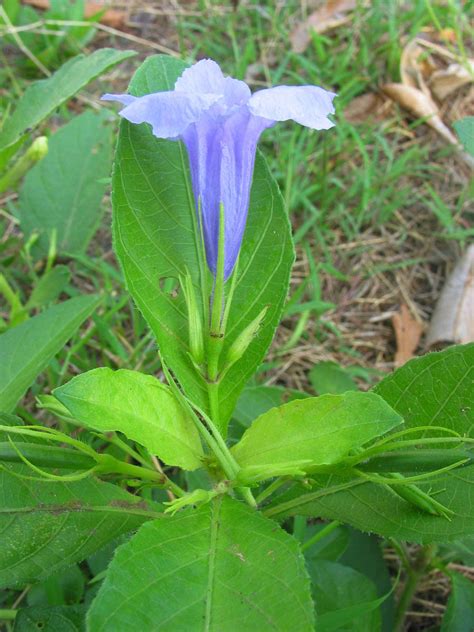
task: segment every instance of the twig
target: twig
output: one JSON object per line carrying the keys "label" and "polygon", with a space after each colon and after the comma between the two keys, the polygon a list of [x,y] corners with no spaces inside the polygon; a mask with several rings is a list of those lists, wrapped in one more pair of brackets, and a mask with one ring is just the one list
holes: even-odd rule
{"label": "twig", "polygon": [[9,18],[7,14],[2,6],[0,6],[0,14],[5,22],[7,26],[7,33],[11,34],[21,51],[33,62],[42,73],[49,77],[51,73],[42,63],[25,45],[21,39],[18,35],[16,30]]}

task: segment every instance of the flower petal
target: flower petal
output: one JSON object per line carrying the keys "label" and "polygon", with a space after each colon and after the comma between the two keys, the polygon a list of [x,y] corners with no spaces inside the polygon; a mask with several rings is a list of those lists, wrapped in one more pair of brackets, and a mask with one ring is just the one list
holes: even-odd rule
{"label": "flower petal", "polygon": [[210,59],[204,59],[187,68],[177,80],[175,84],[175,91],[183,92],[192,94],[205,93],[223,94],[225,78],[218,64],[214,61]]}
{"label": "flower petal", "polygon": [[106,101],[116,101],[121,103],[126,106],[130,105],[133,102],[138,98],[128,94],[112,94],[108,93],[101,96],[101,100]]}
{"label": "flower petal", "polygon": [[184,92],[190,94],[218,94],[223,97],[224,105],[228,107],[246,104],[251,95],[250,89],[245,82],[229,77],[224,76],[218,64],[212,60],[208,59],[203,59],[184,71],[180,78],[176,81],[175,88],[175,92]]}
{"label": "flower petal", "polygon": [[278,86],[259,91],[252,95],[249,101],[249,109],[255,115],[275,121],[283,121],[291,119],[307,127],[314,129],[329,129],[335,125],[328,117],[328,113],[332,115],[335,111],[332,101],[338,95],[316,86]]}
{"label": "flower petal", "polygon": [[128,95],[104,95],[107,100],[116,100],[127,106],[120,111],[120,115],[132,123],[149,123],[152,127],[153,133],[156,137],[174,139],[184,132],[189,125],[197,121],[203,113],[209,109],[220,97],[215,94],[189,94],[181,92],[168,92],[155,93],[139,97],[132,97]]}

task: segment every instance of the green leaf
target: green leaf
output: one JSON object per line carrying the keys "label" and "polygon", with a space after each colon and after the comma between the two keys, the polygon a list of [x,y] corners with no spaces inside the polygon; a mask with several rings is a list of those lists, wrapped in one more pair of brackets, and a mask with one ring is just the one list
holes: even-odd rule
{"label": "green leaf", "polygon": [[387,432],[401,423],[403,419],[388,406],[382,398],[372,393],[349,392],[342,395],[327,395],[290,402],[265,413],[255,420],[239,442],[232,450],[235,458],[242,467],[266,465],[306,460],[310,461],[309,468],[313,465],[325,465],[337,463],[352,450],[362,446],[369,441]]}
{"label": "green leaf", "polygon": [[84,574],[77,564],[75,564],[51,575],[45,580],[32,586],[28,592],[27,599],[28,606],[49,606],[70,605],[78,603],[81,601],[84,595],[85,583],[85,578]]}
{"label": "green leaf", "polygon": [[312,591],[317,613],[315,629],[319,632],[378,632],[381,628],[381,620],[379,607],[381,602],[377,597],[377,592],[374,584],[366,576],[351,568],[338,563],[319,559],[315,559],[309,566],[309,570],[312,581]]}
{"label": "green leaf", "polygon": [[0,559],[0,587],[13,587],[45,579],[53,573],[76,562],[81,561],[119,535],[135,529],[148,519],[159,516],[160,505],[148,503],[111,484],[100,482],[92,477],[81,481],[69,483],[21,479],[15,474],[3,469],[0,473],[0,533],[2,541],[2,555]]}
{"label": "green leaf", "polygon": [[103,432],[120,431],[130,439],[146,447],[150,453],[159,456],[165,463],[192,470],[201,466],[203,454],[198,432],[192,420],[176,399],[169,388],[152,376],[129,370],[122,369],[115,371],[109,368],[98,368],[75,377],[65,385],[54,390],[54,395],[70,412],[75,419],[89,428]]}
{"label": "green leaf", "polygon": [[[406,428],[414,428],[418,426],[442,426],[460,434],[474,437],[474,344],[451,346],[441,352],[428,354],[422,357],[411,360],[402,367],[382,380],[373,390],[403,416]],[[426,436],[429,431],[423,431],[417,436]]]}
{"label": "green leaf", "polygon": [[43,632],[85,632],[85,606],[58,606],[56,607],[33,607],[20,609],[16,617],[13,632],[30,632],[34,631]]}
{"label": "green leaf", "polygon": [[451,573],[452,590],[443,619],[441,628],[441,632],[472,632],[472,628],[474,620],[474,584],[471,579],[455,572]]}
{"label": "green leaf", "polygon": [[[386,486],[352,479],[347,475],[318,476],[316,484],[310,492],[299,485],[275,500],[268,512],[268,516],[305,515],[340,520],[361,530],[374,532],[384,536],[421,543],[454,540],[474,534],[474,506],[473,501],[474,465],[468,465],[436,477],[432,480],[416,485],[454,513],[450,520],[424,512],[401,498]],[[449,349],[412,360],[386,378],[374,389],[399,414],[403,417],[408,428],[430,425],[445,427],[467,436],[474,436],[474,391],[472,387],[474,375],[474,344],[450,347]],[[427,431],[420,431],[419,436],[427,435]],[[338,491],[337,486],[346,486]]]}
{"label": "green leaf", "polygon": [[44,255],[48,252],[53,231],[56,231],[58,253],[83,254],[99,223],[103,213],[101,206],[106,187],[102,179],[109,175],[111,164],[111,128],[107,124],[107,112],[96,114],[88,110],[63,127],[50,138],[48,154],[29,171],[21,188],[19,198],[19,206],[21,227],[27,238],[34,232],[39,232],[39,238],[35,245],[35,252]]}
{"label": "green leaf", "polygon": [[295,399],[303,399],[309,396],[305,393],[276,386],[251,386],[244,388],[237,402],[233,415],[233,419],[246,428],[250,426],[254,419],[273,408]]}
{"label": "green leaf", "polygon": [[316,363],[308,374],[312,385],[319,396],[327,393],[341,394],[347,391],[357,390],[357,386],[348,372],[336,363],[329,361]]}
{"label": "green leaf", "polygon": [[16,404],[36,378],[47,366],[52,358],[56,355],[81,324],[93,311],[99,303],[98,296],[91,295],[74,298],[50,308],[39,315],[9,330],[0,336],[0,356],[3,360],[0,364],[0,411],[12,412]]}
{"label": "green leaf", "polygon": [[456,131],[459,138],[465,149],[470,155],[474,157],[474,116],[469,116],[457,121],[453,125]]}
{"label": "green leaf", "polygon": [[467,566],[474,566],[474,536],[470,536],[459,540],[454,541],[442,548],[443,554],[443,558],[447,557],[451,561],[460,561]]}
{"label": "green leaf", "polygon": [[33,289],[25,308],[28,311],[32,309],[46,306],[57,298],[69,282],[71,274],[67,266],[63,265],[57,265],[41,277]]}
{"label": "green leaf", "polygon": [[[349,531],[346,526],[341,525],[320,539],[308,548],[305,552],[305,558],[308,560],[322,559],[336,562],[345,551],[349,543]],[[327,523],[310,524],[306,527],[305,536],[305,541],[308,541],[318,533],[328,527]]]}
{"label": "green leaf", "polygon": [[18,141],[22,135],[30,131],[59,106],[90,82],[108,69],[135,54],[133,51],[118,51],[113,49],[105,48],[97,50],[88,56],[80,55],[70,60],[49,78],[35,82],[27,89],[21,98],[14,112],[6,121],[0,134],[0,151]]}
{"label": "green leaf", "polygon": [[349,540],[348,546],[338,561],[343,565],[348,566],[369,578],[373,582],[378,597],[385,597],[381,605],[382,627],[383,632],[393,632],[394,624],[394,601],[392,580],[382,553],[381,539],[376,536],[367,534],[351,528],[345,527]]}
{"label": "green leaf", "polygon": [[[173,371],[188,397],[204,410],[209,411],[206,383],[197,374],[189,358],[187,318],[184,296],[166,291],[166,279],[176,280],[189,269],[198,297],[200,283],[194,201],[189,177],[188,160],[184,146],[180,143],[155,139],[147,125],[133,125],[124,120],[121,125],[115,161],[113,193],[115,250],[122,265],[129,290],[157,338],[163,358]],[[239,262],[239,279],[236,285],[225,341],[224,354],[240,333],[267,307],[265,319],[242,359],[235,363],[219,386],[220,413],[220,428],[224,431],[239,394],[246,382],[259,365],[271,341],[280,316],[287,291],[293,255],[290,229],[280,193],[262,158],[257,157],[247,226]],[[183,62],[166,56],[156,56],[147,59],[134,76],[129,89],[135,96],[172,89],[177,78],[187,66]]]}
{"label": "green leaf", "polygon": [[130,629],[171,631],[180,630],[234,632],[238,629],[253,631],[273,630],[283,632],[313,632],[313,610],[307,574],[296,541],[272,522],[267,520],[250,508],[228,497],[222,497],[196,510],[187,510],[170,518],[151,522],[140,529],[137,535],[117,550],[104,582],[88,614],[89,629],[98,632]]}

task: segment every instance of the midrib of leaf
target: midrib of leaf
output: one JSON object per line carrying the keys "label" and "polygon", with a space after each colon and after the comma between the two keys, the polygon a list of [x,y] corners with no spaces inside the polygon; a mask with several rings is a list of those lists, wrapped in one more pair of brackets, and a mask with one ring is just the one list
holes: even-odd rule
{"label": "midrib of leaf", "polygon": [[368,481],[363,479],[356,479],[348,482],[337,485],[333,487],[327,487],[311,493],[305,494],[293,499],[270,507],[266,510],[262,511],[265,517],[275,516],[284,513],[288,510],[294,510],[322,497],[342,491],[359,485],[368,484]]}
{"label": "midrib of leaf", "polygon": [[[149,517],[151,519],[160,518],[164,517],[162,513],[149,510],[139,509],[134,508],[132,504],[130,507],[112,506],[97,506],[99,505],[75,507],[66,503],[63,505],[52,505],[42,506],[13,508],[9,507],[0,507],[0,515],[3,514],[14,516],[17,514],[51,513],[55,515],[62,513],[103,513],[118,514],[123,513],[129,515],[133,515]],[[120,502],[126,502],[119,499]]]}
{"label": "midrib of leaf", "polygon": [[[191,446],[178,436],[167,430],[164,425],[155,424],[148,419],[147,417],[143,417],[133,414],[135,415],[130,415],[131,419],[137,420],[146,425],[151,425],[151,430],[155,429],[159,429],[161,433],[171,438],[189,450],[194,454],[194,451]],[[68,394],[67,397],[73,400],[80,402],[90,403],[88,400]],[[113,407],[109,405],[103,409],[108,410],[121,414],[123,409]],[[94,403],[96,409],[100,410],[101,406],[100,404]],[[109,430],[104,429],[104,432],[109,432]],[[113,428],[112,430],[117,430],[117,428]],[[139,442],[139,441],[135,439],[133,440]],[[115,426],[117,424],[111,424]]]}
{"label": "midrib of leaf", "polygon": [[219,527],[219,520],[222,503],[222,496],[216,500],[212,506],[209,554],[208,575],[208,580],[206,596],[206,603],[204,625],[204,631],[209,632],[211,628],[212,610],[214,594],[214,587],[216,568],[215,570],[217,551],[217,546]]}
{"label": "midrib of leaf", "polygon": [[76,189],[71,207],[73,211],[68,214],[68,220],[66,221],[63,239],[61,245],[67,244],[71,228],[74,222],[75,218],[77,214],[78,206],[78,196],[82,194],[82,187],[84,180],[86,170],[92,157],[92,152],[88,154],[88,155],[85,161],[80,164],[82,164],[82,168],[80,176],[80,180]]}

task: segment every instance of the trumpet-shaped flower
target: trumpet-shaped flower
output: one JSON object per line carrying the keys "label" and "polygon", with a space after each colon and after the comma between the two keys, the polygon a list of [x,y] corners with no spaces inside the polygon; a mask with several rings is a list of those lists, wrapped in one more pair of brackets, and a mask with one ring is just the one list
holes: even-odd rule
{"label": "trumpet-shaped flower", "polygon": [[221,203],[224,210],[224,278],[230,277],[240,251],[246,223],[257,143],[262,132],[277,122],[291,119],[304,126],[318,130],[331,128],[334,124],[327,116],[334,113],[333,98],[337,95],[315,86],[280,86],[261,90],[252,94],[245,82],[223,75],[217,63],[207,58],[186,69],[176,83],[173,91],[163,91],[139,97],[129,95],[105,94],[102,99],[121,102],[125,106],[119,114],[132,123],[149,123],[155,137],[173,140],[181,140],[187,148],[196,207],[200,209],[207,261],[210,269],[215,275],[217,262]]}

